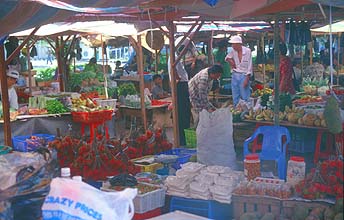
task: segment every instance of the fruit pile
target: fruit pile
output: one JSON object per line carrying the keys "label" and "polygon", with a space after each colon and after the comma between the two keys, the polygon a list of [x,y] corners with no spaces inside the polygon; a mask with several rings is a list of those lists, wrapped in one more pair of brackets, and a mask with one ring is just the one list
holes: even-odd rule
{"label": "fruit pile", "polygon": [[312,169],[310,173],[305,177],[307,178],[295,186],[295,192],[299,195],[306,199],[313,199],[324,198],[328,196],[332,196],[338,198],[343,198],[343,160],[328,160],[318,164],[317,168]]}
{"label": "fruit pile", "polygon": [[73,175],[81,175],[86,179],[95,181],[104,180],[109,176],[113,176],[125,172],[136,174],[137,171],[133,164],[129,160],[123,147],[118,140],[107,140],[103,137],[98,136],[92,144],[90,144],[80,139],[69,136],[66,136],[49,143],[49,147],[56,149],[60,167],[70,167]]}

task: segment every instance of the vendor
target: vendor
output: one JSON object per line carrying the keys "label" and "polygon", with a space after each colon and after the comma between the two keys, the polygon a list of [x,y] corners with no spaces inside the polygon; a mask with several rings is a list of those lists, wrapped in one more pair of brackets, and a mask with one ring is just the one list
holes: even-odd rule
{"label": "vendor", "polygon": [[209,113],[214,111],[217,109],[209,102],[208,95],[211,89],[213,84],[213,80],[218,80],[223,72],[223,68],[220,64],[216,64],[208,68],[203,69],[192,78],[188,83],[189,87],[190,100],[192,107],[192,113],[194,121],[194,126],[198,127],[197,126],[199,119],[199,113],[205,108]]}
{"label": "vendor", "polygon": [[[9,70],[6,72],[7,78],[8,92],[8,96],[9,100],[10,108],[16,109],[17,110],[19,108],[18,103],[18,97],[15,89],[14,86],[16,84],[17,80],[19,77],[19,72],[15,70]],[[1,88],[0,90],[0,96],[1,94]]]}
{"label": "vendor", "polygon": [[95,73],[101,71],[101,69],[98,65],[95,57],[92,57],[89,61],[89,63],[85,65],[84,71],[88,71],[95,72]]}
{"label": "vendor", "polygon": [[319,58],[315,57],[314,59],[313,57],[313,63],[306,67],[305,70],[305,74],[304,72],[305,77],[310,77],[308,78],[316,79],[318,80],[323,78],[325,70],[324,66],[319,62]]}
{"label": "vendor", "polygon": [[240,99],[247,101],[250,97],[251,92],[249,83],[252,72],[252,56],[251,51],[249,48],[242,46],[242,38],[238,35],[236,35],[231,37],[229,41],[232,45],[233,50],[226,56],[225,60],[230,64],[232,71],[232,80],[231,84],[232,88],[233,104],[236,105],[238,104]]}
{"label": "vendor", "polygon": [[279,46],[280,52],[280,67],[279,65],[280,70],[280,74],[279,89],[281,93],[284,93],[295,94],[295,89],[294,87],[292,78],[293,74],[293,66],[290,58],[286,55],[287,53],[287,48],[285,44],[283,43],[282,42]]}
{"label": "vendor", "polygon": [[162,76],[159,74],[155,74],[153,77],[153,81],[154,85],[152,89],[152,95],[153,99],[161,99],[169,97],[169,94],[165,91],[163,90],[162,85]]}

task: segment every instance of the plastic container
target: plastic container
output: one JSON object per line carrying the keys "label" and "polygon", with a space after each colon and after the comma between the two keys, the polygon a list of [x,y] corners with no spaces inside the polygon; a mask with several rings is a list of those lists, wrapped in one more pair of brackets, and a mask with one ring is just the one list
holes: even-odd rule
{"label": "plastic container", "polygon": [[82,182],[82,176],[73,176],[72,179],[76,181]]}
{"label": "plastic container", "polygon": [[153,163],[145,165],[137,163],[137,161],[139,161],[146,158],[153,157],[155,156],[149,155],[139,158],[137,158],[130,161],[134,163],[134,166],[139,168],[139,172],[148,172],[155,173],[156,170],[164,166],[160,163]]}
{"label": "plastic container", "polygon": [[247,154],[244,160],[244,172],[245,176],[248,180],[252,180],[261,175],[260,168],[260,162],[259,155],[257,154],[249,154],[248,156]]}
{"label": "plastic container", "polygon": [[197,141],[196,130],[191,128],[187,128],[189,129],[184,129],[185,136],[186,142],[186,148],[196,148],[197,146]]}
{"label": "plastic container", "polygon": [[288,162],[287,175],[287,183],[293,186],[294,186],[305,178],[306,164],[303,157],[293,156],[292,156]]}
{"label": "plastic container", "polygon": [[62,168],[61,169],[61,178],[66,178],[71,179],[71,171],[69,167],[64,167]]}
{"label": "plastic container", "polygon": [[170,212],[172,212],[176,210],[178,210],[213,219],[218,220],[225,220],[232,219],[232,206],[233,205],[220,203],[212,200],[207,200],[191,199],[173,196],[171,197],[170,208]]}
{"label": "plastic container", "polygon": [[96,99],[97,104],[102,107],[106,107],[106,106],[110,108],[115,110],[116,108],[117,99]]}
{"label": "plastic container", "polygon": [[[32,134],[34,135],[20,136],[16,136],[12,138],[13,149],[16,151],[27,152],[33,151],[42,146],[43,145],[47,144],[52,141],[55,140],[55,136],[54,135],[46,134]],[[37,141],[30,138],[34,136],[39,138],[39,140],[37,140]]]}

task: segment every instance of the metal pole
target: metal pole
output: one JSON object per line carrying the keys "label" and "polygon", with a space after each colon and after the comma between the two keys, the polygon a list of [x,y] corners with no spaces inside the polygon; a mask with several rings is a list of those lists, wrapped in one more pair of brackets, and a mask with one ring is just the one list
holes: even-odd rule
{"label": "metal pole", "polygon": [[329,10],[329,20],[330,36],[330,75],[331,89],[332,91],[333,83],[333,51],[332,47],[333,43],[332,28],[332,5],[330,5]]}
{"label": "metal pole", "polygon": [[274,34],[274,70],[275,68],[274,75],[274,125],[278,126],[279,124],[279,104],[280,106],[279,99],[279,87],[280,75],[280,71],[279,67],[280,61],[279,41],[279,36],[280,38],[279,31],[279,18],[278,13],[275,17]]}
{"label": "metal pole", "polygon": [[107,89],[108,85],[107,80],[106,72],[104,60],[104,45],[105,47],[103,40],[103,35],[101,35],[101,39],[102,51],[102,67],[103,71],[104,83],[105,94],[105,98],[108,99],[108,93]]}
{"label": "metal pole", "polygon": [[27,65],[28,69],[29,85],[29,92],[31,95],[32,89],[32,76],[31,72],[30,57],[30,43],[28,40],[27,45]]}

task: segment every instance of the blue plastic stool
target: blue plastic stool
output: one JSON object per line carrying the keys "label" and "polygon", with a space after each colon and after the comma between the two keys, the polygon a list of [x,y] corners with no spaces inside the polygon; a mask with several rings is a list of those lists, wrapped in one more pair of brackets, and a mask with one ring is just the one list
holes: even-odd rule
{"label": "blue plastic stool", "polygon": [[[287,146],[290,141],[290,134],[287,128],[279,126],[262,126],[257,128],[252,136],[245,140],[243,148],[244,154],[244,159],[246,155],[251,153],[248,148],[249,143],[253,142],[259,135],[263,135],[262,148],[260,153],[258,153],[260,160],[273,160],[277,162],[278,166],[278,177],[281,179],[286,179],[286,152]],[[285,141],[284,143],[282,137],[286,137]]]}

